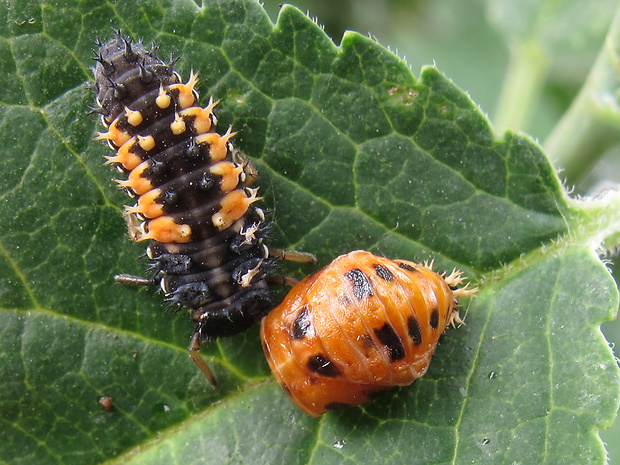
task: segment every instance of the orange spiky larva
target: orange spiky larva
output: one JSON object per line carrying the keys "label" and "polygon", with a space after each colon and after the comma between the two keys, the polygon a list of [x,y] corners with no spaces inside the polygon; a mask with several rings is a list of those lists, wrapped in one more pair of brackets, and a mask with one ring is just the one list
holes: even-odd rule
{"label": "orange spiky larva", "polygon": [[150,240],[147,251],[154,277],[149,279],[125,275],[116,276],[116,281],[131,284],[159,284],[171,304],[188,308],[196,327],[190,343],[190,354],[212,384],[217,384],[214,375],[198,354],[201,342],[239,333],[257,322],[272,306],[265,270],[270,258],[269,250],[263,242],[266,233],[265,214],[253,203],[261,198],[250,186],[257,175],[250,164],[233,150],[230,140],[235,134],[230,127],[223,135],[216,132],[215,103],[212,98],[205,107],[198,106],[198,75],[192,72],[186,84],[173,68],[174,62],[166,63],[157,57],[157,48],[148,51],[144,45],[118,33],[111,40],[99,44],[95,59],[97,63],[93,69],[98,113],[106,130],[98,134],[97,139],[106,140],[115,154],[107,157],[107,163],[115,166],[128,177],[117,182],[129,195],[137,200],[135,205],[126,207],[125,212],[130,237],[135,241]]}

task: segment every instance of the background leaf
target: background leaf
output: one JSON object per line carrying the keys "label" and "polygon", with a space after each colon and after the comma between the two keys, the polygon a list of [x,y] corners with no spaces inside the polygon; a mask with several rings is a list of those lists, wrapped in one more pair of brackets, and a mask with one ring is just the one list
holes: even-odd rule
{"label": "background leaf", "polygon": [[[511,133],[496,141],[486,119],[471,100],[435,68],[425,68],[417,80],[405,63],[373,41],[349,32],[337,48],[312,21],[292,7],[283,7],[275,28],[258,3],[238,0],[206,3],[200,10],[190,1],[99,3],[14,2],[5,4],[0,62],[8,77],[1,91],[0,146],[6,161],[0,179],[0,304],[4,322],[0,329],[0,459],[8,463],[188,462],[193,463],[382,463],[559,462],[604,463],[604,453],[596,428],[611,424],[618,406],[618,369],[597,325],[614,315],[619,303],[615,283],[593,251],[595,239],[618,231],[618,197],[610,197],[595,206],[568,200],[549,162],[531,139]],[[399,389],[364,407],[312,419],[297,411],[271,377],[259,348],[257,328],[203,349],[223,384],[213,391],[187,357],[186,348],[192,329],[186,315],[163,314],[161,298],[148,289],[138,290],[113,285],[112,276],[118,272],[141,273],[143,247],[128,242],[120,212],[127,199],[109,182],[113,174],[101,162],[108,149],[91,138],[99,127],[95,116],[85,116],[94,99],[87,85],[94,38],[111,36],[110,26],[161,45],[161,56],[174,51],[183,75],[200,69],[202,100],[221,97],[220,129],[232,124],[241,131],[235,142],[259,166],[261,191],[276,221],[271,245],[315,252],[323,266],[340,253],[364,247],[390,256],[421,260],[433,257],[439,270],[463,269],[482,289],[469,308],[467,324],[442,339],[428,374],[410,387]],[[97,401],[102,394],[113,397],[114,410],[105,412]],[[300,276],[315,269],[289,268]]]}

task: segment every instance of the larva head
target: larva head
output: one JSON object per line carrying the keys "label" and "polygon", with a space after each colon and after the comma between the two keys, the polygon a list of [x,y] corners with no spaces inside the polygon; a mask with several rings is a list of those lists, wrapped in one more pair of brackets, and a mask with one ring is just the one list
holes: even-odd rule
{"label": "larva head", "polygon": [[172,64],[167,64],[158,58],[156,48],[149,50],[140,42],[134,43],[131,39],[116,32],[115,37],[108,42],[100,44],[95,55],[96,64],[93,70],[95,81],[94,89],[104,124],[108,127],[115,118],[125,111],[135,100],[158,90],[160,86],[178,82],[179,78],[173,69]]}

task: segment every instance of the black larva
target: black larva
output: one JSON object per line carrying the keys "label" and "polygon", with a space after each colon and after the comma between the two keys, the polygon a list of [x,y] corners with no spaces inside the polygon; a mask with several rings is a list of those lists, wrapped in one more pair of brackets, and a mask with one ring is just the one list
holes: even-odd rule
{"label": "black larva", "polygon": [[[151,240],[146,250],[155,276],[152,280],[121,275],[116,280],[131,284],[159,284],[171,304],[187,307],[196,326],[189,348],[193,358],[212,384],[216,383],[212,372],[198,354],[201,342],[238,333],[253,325],[273,306],[266,280],[266,273],[270,260],[270,251],[263,243],[266,233],[264,212],[254,205],[258,190],[250,187],[255,178],[253,168],[233,149],[229,139],[235,134],[229,129],[223,136],[215,132],[216,119],[213,110],[217,103],[212,100],[204,107],[197,106],[197,76],[193,72],[185,85],[173,67],[174,62],[166,63],[157,57],[157,48],[150,49],[117,33],[113,39],[98,45],[94,72],[97,110],[107,131],[99,134],[97,139],[105,139],[116,153],[107,162],[118,167],[128,178],[117,182],[138,202],[125,210],[129,232],[134,241]],[[305,261],[312,259],[295,254],[293,258]]]}

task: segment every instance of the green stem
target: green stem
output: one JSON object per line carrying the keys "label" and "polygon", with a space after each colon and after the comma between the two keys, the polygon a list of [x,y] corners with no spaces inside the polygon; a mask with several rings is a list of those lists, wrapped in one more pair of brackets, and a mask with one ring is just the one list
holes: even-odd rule
{"label": "green stem", "polygon": [[562,175],[570,183],[576,183],[584,177],[595,163],[607,150],[620,142],[620,112],[617,93],[620,85],[619,75],[620,67],[618,47],[620,43],[620,5],[614,17],[604,44],[590,73],[578,95],[544,144],[544,148],[556,166],[563,169]]}
{"label": "green stem", "polygon": [[620,244],[620,191],[616,190],[607,190],[600,196],[596,198],[574,199],[569,200],[575,207],[574,211],[577,212],[577,217],[573,217],[571,235],[572,241],[585,242],[589,242],[593,249],[598,248],[601,244],[608,250],[616,250]]}
{"label": "green stem", "polygon": [[527,43],[515,43],[511,48],[510,60],[496,112],[494,126],[497,132],[501,134],[508,128],[515,130],[522,129],[536,104],[546,77],[548,66],[548,58],[546,53],[538,42],[532,41]]}

